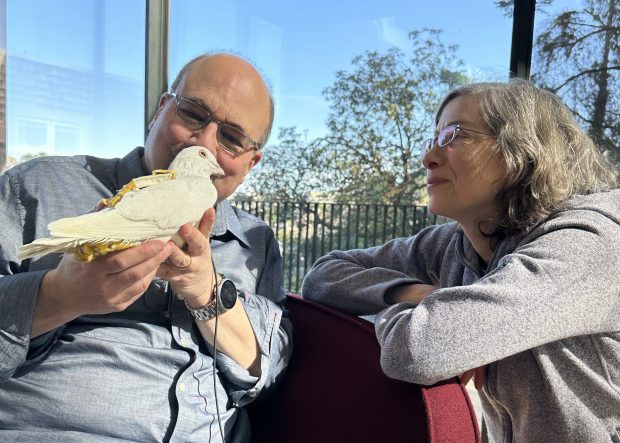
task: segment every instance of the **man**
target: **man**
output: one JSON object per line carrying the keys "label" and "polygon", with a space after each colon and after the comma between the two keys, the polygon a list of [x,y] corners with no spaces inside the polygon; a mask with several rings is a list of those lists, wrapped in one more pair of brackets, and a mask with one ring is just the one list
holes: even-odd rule
{"label": "man", "polygon": [[[282,263],[272,231],[257,219],[233,207],[226,200],[259,161],[273,121],[273,102],[263,79],[253,67],[235,55],[204,55],[187,63],[171,86],[171,93],[163,93],[143,149],[137,148],[122,159],[105,160],[87,156],[39,158],[12,168],[0,177],[0,422],[0,441],[49,441],[51,431],[59,441],[208,441],[249,441],[248,420],[242,408],[275,383],[289,359],[291,350],[290,325],[282,316]],[[178,152],[191,145],[202,145],[213,153],[226,174],[213,181],[218,192],[217,210],[207,209],[198,229],[187,223],[178,232],[187,244],[181,249],[171,242],[149,241],[135,247],[100,257],[90,263],[77,262],[71,254],[46,256],[21,262],[16,259],[17,247],[47,234],[45,226],[53,220],[86,212],[103,197],[109,197],[131,179],[167,167]]]}

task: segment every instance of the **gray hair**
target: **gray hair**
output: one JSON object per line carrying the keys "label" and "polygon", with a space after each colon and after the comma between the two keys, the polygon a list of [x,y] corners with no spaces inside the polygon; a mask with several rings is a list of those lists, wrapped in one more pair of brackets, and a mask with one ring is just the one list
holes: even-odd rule
{"label": "gray hair", "polygon": [[507,82],[475,83],[459,87],[450,92],[443,100],[436,115],[436,123],[448,102],[459,96],[470,97],[477,101],[482,119],[496,141],[492,148],[500,154],[507,171],[499,184],[501,189],[496,197],[501,209],[499,227],[491,236],[497,238],[524,231],[545,219],[572,197],[616,188],[618,184],[618,172],[604,157],[592,140],[579,126],[569,108],[553,93],[538,88],[527,80],[513,79]]}

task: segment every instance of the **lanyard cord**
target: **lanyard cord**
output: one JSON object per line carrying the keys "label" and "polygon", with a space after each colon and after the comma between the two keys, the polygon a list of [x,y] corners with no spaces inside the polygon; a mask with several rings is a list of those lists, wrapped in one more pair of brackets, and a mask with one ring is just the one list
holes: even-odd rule
{"label": "lanyard cord", "polygon": [[[216,344],[217,337],[219,314],[219,287],[217,283],[217,274],[215,270],[215,263],[211,257],[214,276],[213,276],[215,284],[215,308],[216,314],[215,319],[214,336],[212,345],[213,349],[212,366],[213,385],[216,409],[217,419],[219,430],[223,441],[225,441],[219,407],[216,370],[217,356],[217,342]],[[165,318],[170,318],[173,306],[175,302],[176,296],[173,291],[169,282],[166,282],[167,306],[166,310],[164,312]]]}
{"label": "lanyard cord", "polygon": [[216,371],[217,353],[217,346],[216,341],[217,337],[219,314],[219,286],[217,282],[217,273],[215,270],[215,264],[212,257],[211,257],[213,272],[213,276],[215,284],[215,310],[216,314],[215,319],[214,334],[212,346],[213,348],[212,369],[213,379],[213,385],[216,407],[217,419],[221,437],[224,442],[225,440],[221,420],[219,407]]}

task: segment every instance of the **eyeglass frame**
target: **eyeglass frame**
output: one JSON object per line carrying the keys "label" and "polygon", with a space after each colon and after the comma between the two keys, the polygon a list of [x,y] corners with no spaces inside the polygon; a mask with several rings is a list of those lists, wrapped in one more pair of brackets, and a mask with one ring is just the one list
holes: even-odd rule
{"label": "eyeglass frame", "polygon": [[[492,136],[492,134],[485,132],[463,127],[459,124],[452,124],[448,125],[440,131],[436,137],[430,137],[423,140],[420,144],[420,149],[422,157],[423,157],[434,147],[436,142],[438,147],[444,147],[453,142],[457,135],[459,131],[467,131],[476,133],[484,135]],[[439,143],[439,139],[444,132],[450,128],[454,128],[453,134],[451,138],[447,142]]]}
{"label": "eyeglass frame", "polygon": [[[201,130],[208,126],[212,122],[217,125],[217,131],[216,136],[219,146],[228,153],[236,157],[240,156],[252,150],[260,150],[262,147],[261,143],[256,141],[239,128],[230,124],[212,118],[213,114],[210,110],[200,103],[196,101],[175,92],[165,92],[164,94],[175,99],[175,117],[189,129],[193,131]],[[235,130],[245,137],[249,143],[249,146],[245,147],[242,152],[234,152],[220,141],[221,127],[226,127]],[[178,108],[180,101],[186,101],[203,110],[207,116],[197,127],[190,126],[185,119],[180,116],[179,117]]]}

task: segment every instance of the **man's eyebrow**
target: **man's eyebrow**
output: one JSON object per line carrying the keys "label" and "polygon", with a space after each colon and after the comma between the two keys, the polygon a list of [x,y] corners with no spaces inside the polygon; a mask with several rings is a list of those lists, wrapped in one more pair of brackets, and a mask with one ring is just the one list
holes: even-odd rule
{"label": "man's eyebrow", "polygon": [[[209,106],[199,97],[197,97],[191,96],[193,97],[188,97],[186,98],[192,101],[206,109],[211,115],[213,112]],[[229,126],[233,127],[239,130],[245,134],[247,134],[246,130],[240,125],[234,122],[230,122],[225,120],[221,123],[224,123]]]}

